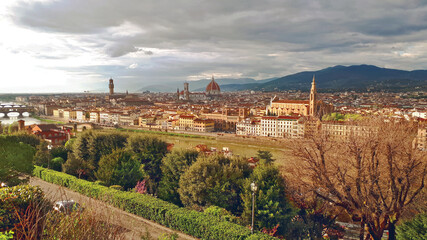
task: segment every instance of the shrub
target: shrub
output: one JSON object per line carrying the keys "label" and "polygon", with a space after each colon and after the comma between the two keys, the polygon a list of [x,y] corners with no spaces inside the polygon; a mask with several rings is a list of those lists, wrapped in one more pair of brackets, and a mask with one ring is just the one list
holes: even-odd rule
{"label": "shrub", "polygon": [[236,216],[235,216],[225,209],[217,206],[211,206],[207,208],[204,211],[205,214],[215,216],[221,219],[236,223],[237,223],[236,221],[238,220]]}
{"label": "shrub", "polygon": [[44,216],[50,208],[50,205],[44,197],[44,193],[38,187],[27,185],[17,185],[19,186],[4,188],[0,188],[0,231],[12,230],[16,233],[14,235],[16,239],[39,239],[42,233],[42,229],[44,222]]}
{"label": "shrub", "polygon": [[405,222],[398,226],[396,230],[397,234],[397,240],[402,240],[423,239],[423,240],[427,239],[427,215],[425,212],[424,214],[420,214],[415,216],[412,220],[408,221]]}
{"label": "shrub", "polygon": [[87,178],[87,173],[91,172],[93,168],[85,161],[75,157],[73,154],[69,153],[67,161],[63,164],[62,168],[65,173],[75,176],[79,178]]}
{"label": "shrub", "polygon": [[123,190],[123,187],[119,185],[111,185],[110,188],[117,190]]}
{"label": "shrub", "polygon": [[4,232],[0,232],[0,240],[4,240],[13,239],[14,232],[12,231],[5,231],[7,232],[2,233]]}
{"label": "shrub", "polygon": [[60,157],[66,161],[68,157],[68,153],[67,149],[63,146],[57,146],[50,150],[50,154],[52,159],[59,157]]}
{"label": "shrub", "polygon": [[146,181],[145,179],[141,181],[138,181],[134,189],[135,192],[142,194],[147,194],[147,190]]}
{"label": "shrub", "polygon": [[64,159],[61,157],[56,157],[51,160],[50,165],[51,169],[58,171],[62,171],[62,164],[64,163]]}
{"label": "shrub", "polygon": [[44,228],[44,235],[42,239],[50,240],[65,239],[79,239],[102,240],[118,240],[125,239],[124,233],[128,230],[111,223],[111,219],[92,210],[86,210],[82,212],[78,211],[73,212],[70,214],[61,214],[51,211],[46,217],[46,224]]}
{"label": "shrub", "polygon": [[[63,186],[90,197],[104,201],[128,212],[156,222],[165,226],[188,234],[197,238],[206,239],[247,239],[250,235],[250,231],[248,228],[219,219],[214,216],[210,216],[203,213],[181,208],[175,205],[145,194],[141,194],[134,192],[123,192],[80,179],[69,175],[51,170],[36,167],[34,174],[44,180],[56,184]],[[262,238],[266,240],[271,238]],[[254,240],[258,238],[250,238]]]}

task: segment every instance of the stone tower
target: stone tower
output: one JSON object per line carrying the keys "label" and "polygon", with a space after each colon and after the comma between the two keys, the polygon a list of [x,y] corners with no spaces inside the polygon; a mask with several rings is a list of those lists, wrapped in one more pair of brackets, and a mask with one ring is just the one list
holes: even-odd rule
{"label": "stone tower", "polygon": [[185,100],[188,100],[186,101],[190,100],[189,88],[189,84],[190,83],[186,82],[184,84],[184,94]]}
{"label": "stone tower", "polygon": [[25,130],[25,121],[21,119],[22,120],[18,120],[18,130],[21,131]]}
{"label": "stone tower", "polygon": [[317,114],[317,93],[315,81],[315,77],[313,74],[313,78],[312,85],[310,93],[309,108],[309,115],[312,116],[316,116]]}
{"label": "stone tower", "polygon": [[112,78],[110,78],[109,83],[109,94],[112,95],[114,94],[114,83]]}

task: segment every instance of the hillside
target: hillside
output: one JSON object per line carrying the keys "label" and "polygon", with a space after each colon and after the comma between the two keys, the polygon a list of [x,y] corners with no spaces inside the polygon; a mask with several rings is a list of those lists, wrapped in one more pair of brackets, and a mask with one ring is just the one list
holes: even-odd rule
{"label": "hillside", "polygon": [[427,90],[427,70],[422,70],[408,71],[393,69],[381,68],[370,65],[363,65],[343,66],[340,65],[316,71],[306,71],[286,76],[264,83],[236,84],[224,85],[220,86],[223,91],[254,90],[272,91],[285,90],[308,90],[311,86],[310,84],[314,74],[316,77],[316,81],[318,89],[329,90],[369,90],[376,91],[381,90],[400,91]]}

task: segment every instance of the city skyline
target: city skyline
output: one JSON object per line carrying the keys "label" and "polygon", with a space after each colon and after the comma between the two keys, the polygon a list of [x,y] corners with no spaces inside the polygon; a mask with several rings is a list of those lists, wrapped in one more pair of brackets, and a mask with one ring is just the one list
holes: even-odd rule
{"label": "city skyline", "polygon": [[216,78],[253,78],[257,80],[282,76],[306,70],[312,71],[336,65],[371,64],[383,67],[408,70],[427,69],[427,45],[425,41],[427,34],[427,3],[420,0],[402,1],[395,0],[383,1],[320,1],[243,1],[239,2],[147,1],[67,1],[57,0],[29,1],[23,0],[15,1],[7,0],[0,3],[0,25],[4,33],[0,41],[0,60],[2,72],[0,93],[57,92],[107,91],[106,86],[110,77],[114,79],[119,91],[160,83],[189,81],[207,78],[214,74]]}

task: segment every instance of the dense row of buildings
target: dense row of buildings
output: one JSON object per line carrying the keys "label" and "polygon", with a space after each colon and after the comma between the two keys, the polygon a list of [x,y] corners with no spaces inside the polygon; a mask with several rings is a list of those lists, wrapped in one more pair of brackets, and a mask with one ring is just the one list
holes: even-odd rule
{"label": "dense row of buildings", "polygon": [[[364,116],[374,115],[420,122],[420,129],[425,129],[426,106],[427,102],[421,98],[416,97],[421,93],[411,93],[415,96],[404,94],[343,92],[345,93],[317,93],[315,77],[313,77],[310,92],[289,91],[270,93],[248,91],[238,92],[221,92],[220,87],[212,77],[204,92],[189,92],[189,82],[184,83],[184,90],[173,93],[145,93],[141,94],[115,93],[113,79],[109,80],[109,94],[84,94],[45,96],[32,96],[26,99],[19,99],[36,108],[39,114],[50,116],[66,122],[89,123],[104,126],[128,126],[173,131],[206,132],[225,132],[234,133],[241,136],[254,136],[280,138],[302,138],[308,135],[314,129],[320,129],[336,136],[345,136],[361,129],[350,121],[325,121],[321,116],[334,112]],[[423,142],[422,130],[418,142]]]}

